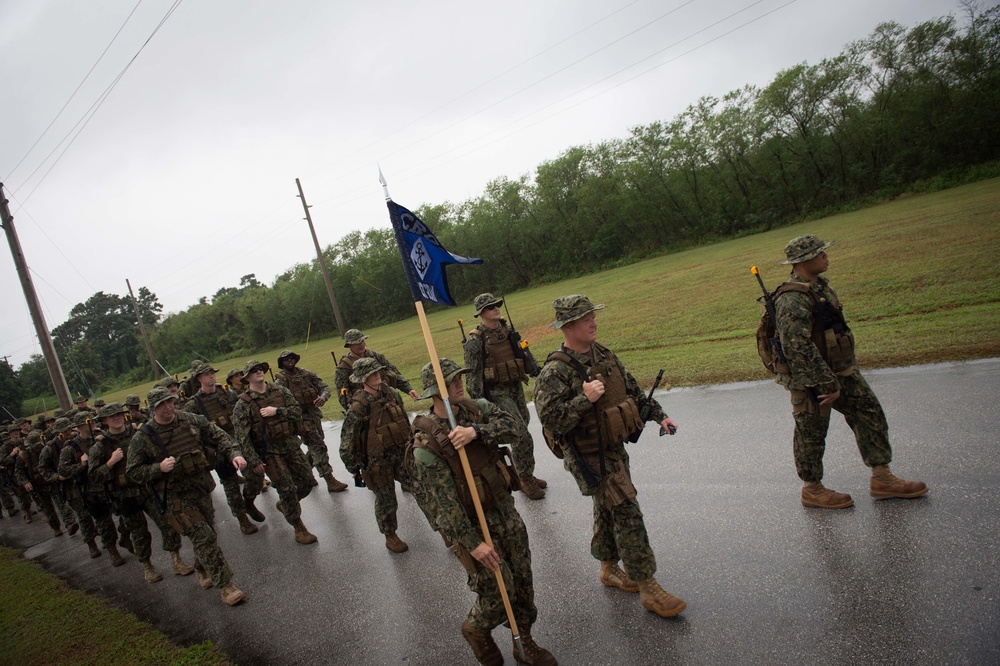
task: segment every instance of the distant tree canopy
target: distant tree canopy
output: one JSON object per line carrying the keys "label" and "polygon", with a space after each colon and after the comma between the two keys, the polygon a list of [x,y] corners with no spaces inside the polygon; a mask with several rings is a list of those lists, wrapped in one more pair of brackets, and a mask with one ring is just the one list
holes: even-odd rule
{"label": "distant tree canopy", "polygon": [[[479,197],[460,203],[429,204],[415,210],[451,252],[485,258],[485,265],[448,268],[453,296],[466,303],[483,290],[498,293],[573,276],[695,244],[769,229],[874,197],[894,194],[919,180],[1000,158],[1000,7],[982,11],[971,7],[964,26],[951,16],[925,22],[908,30],[897,23],[882,23],[868,37],[848,45],[841,54],[814,65],[802,63],[778,73],[767,87],[748,86],[719,97],[703,97],[672,120],[632,128],[626,138],[572,148],[536,167],[534,177],[496,178]],[[302,340],[310,326],[312,337],[331,335],[336,329],[317,262],[293,266],[267,287],[252,274],[241,277],[239,288],[226,288],[158,324],[152,338],[158,357],[170,368],[187,367],[195,352],[216,357]],[[352,232],[324,251],[335,291],[348,327],[372,326],[412,316],[412,306],[391,229]],[[57,331],[81,368],[98,367],[109,375],[134,366],[137,349],[111,296],[96,294]],[[134,344],[115,346],[124,337]]]}
{"label": "distant tree canopy", "polygon": [[0,359],[0,407],[0,420],[10,420],[22,416],[21,409],[22,401],[26,394],[23,386],[18,380],[17,374],[11,365],[4,359]]}

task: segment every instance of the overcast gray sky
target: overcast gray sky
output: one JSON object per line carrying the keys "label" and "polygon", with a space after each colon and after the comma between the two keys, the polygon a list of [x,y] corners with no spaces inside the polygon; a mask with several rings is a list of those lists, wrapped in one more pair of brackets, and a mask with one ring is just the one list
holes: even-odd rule
{"label": "overcast gray sky", "polygon": [[[125,294],[125,278],[156,293],[167,311],[179,311],[252,272],[266,284],[290,266],[315,257],[293,180],[301,178],[322,245],[332,244],[351,231],[389,225],[375,164],[380,162],[395,200],[411,208],[475,197],[494,177],[517,177],[571,146],[626,136],[629,127],[672,118],[703,95],[721,95],[747,84],[766,85],[780,69],[838,54],[851,41],[866,37],[879,22],[894,20],[907,26],[962,10],[956,0],[514,0],[490,5],[454,0],[359,2],[251,2],[247,0],[190,1],[178,5],[88,122],[88,112],[170,11],[173,0],[78,2],[3,0],[0,4],[0,172],[50,329],[63,322],[72,306],[98,291]],[[9,251],[0,252],[0,353],[17,366],[39,349]],[[106,54],[42,140],[29,151],[107,47]],[[67,150],[66,145],[81,121],[88,123]]]}

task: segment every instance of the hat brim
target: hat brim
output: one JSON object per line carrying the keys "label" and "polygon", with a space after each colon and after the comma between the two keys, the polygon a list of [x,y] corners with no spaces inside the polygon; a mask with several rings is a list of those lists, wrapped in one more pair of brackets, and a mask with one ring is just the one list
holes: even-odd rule
{"label": "hat brim", "polygon": [[363,377],[360,376],[356,373],[352,373],[349,377],[349,382],[356,384],[362,384],[372,375],[385,369],[385,366],[379,365],[378,367],[370,371],[365,373]]}
{"label": "hat brim", "polygon": [[349,348],[354,345],[359,344],[370,337],[367,335],[363,335],[360,340],[359,340],[355,342],[346,342],[346,340],[343,346],[345,348]]}
{"label": "hat brim", "polygon": [[485,304],[476,311],[474,315],[476,317],[480,317],[482,311],[496,304],[499,307],[503,306],[505,300],[501,299],[496,300]]}
{"label": "hat brim", "polygon": [[811,251],[797,257],[779,262],[780,265],[790,265],[803,262],[808,261],[816,257],[820,253],[834,245],[836,241],[831,241],[826,243],[820,248]]}
{"label": "hat brim", "polygon": [[554,329],[560,329],[566,324],[581,318],[591,312],[604,309],[606,304],[594,304],[591,308],[572,317],[564,320],[557,320],[551,323],[550,327]]}
{"label": "hat brim", "polygon": [[[435,383],[429,387],[426,388],[418,397],[419,400],[429,399],[440,394],[436,380]],[[450,384],[456,377],[469,373],[471,370],[463,368],[453,372],[449,375],[444,377],[446,386]]]}

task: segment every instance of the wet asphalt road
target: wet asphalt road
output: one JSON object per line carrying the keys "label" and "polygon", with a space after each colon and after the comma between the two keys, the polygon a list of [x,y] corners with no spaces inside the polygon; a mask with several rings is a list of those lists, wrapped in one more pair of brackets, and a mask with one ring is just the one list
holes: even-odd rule
{"label": "wet asphalt road", "polygon": [[[658,397],[681,427],[677,436],[660,438],[651,424],[631,451],[633,471],[663,586],[689,603],[681,617],[665,621],[641,609],[637,596],[602,587],[589,551],[590,504],[542,442],[537,421],[532,422],[539,476],[549,481],[548,498],[534,503],[519,494],[516,501],[530,533],[538,617],[533,636],[564,664],[1000,664],[1000,541],[998,535],[1000,460],[1000,359],[984,361],[865,373],[886,409],[895,456],[894,472],[926,481],[932,492],[922,499],[874,502],[867,494],[868,476],[844,421],[835,412],[826,455],[826,485],[855,496],[856,507],[839,511],[805,510],[798,501],[799,484],[791,458],[791,422],[786,391],[770,382],[675,390]],[[0,524],[0,541],[20,548],[49,571],[145,619],[182,643],[213,640],[240,664],[474,664],[459,629],[472,600],[459,564],[427,525],[410,495],[401,495],[398,532],[411,548],[399,556],[387,552],[372,515],[373,494],[361,488],[330,496],[321,484],[303,503],[305,524],[319,537],[318,545],[300,546],[275,507],[273,490],[257,502],[268,518],[256,535],[242,536],[219,487],[214,494],[221,543],[248,602],[234,609],[222,606],[216,590],[200,591],[193,577],[169,576],[169,559],[154,531],[154,564],[166,575],[162,583],[144,584],[140,565],[127,552],[128,565],[112,570],[107,557],[91,561],[79,536],[52,538],[46,526],[5,519]],[[509,635],[500,627],[493,634],[511,664]],[[339,445],[339,430],[327,423],[331,452]],[[335,475],[344,480],[346,473],[334,454]],[[187,541],[182,554],[193,559]]]}

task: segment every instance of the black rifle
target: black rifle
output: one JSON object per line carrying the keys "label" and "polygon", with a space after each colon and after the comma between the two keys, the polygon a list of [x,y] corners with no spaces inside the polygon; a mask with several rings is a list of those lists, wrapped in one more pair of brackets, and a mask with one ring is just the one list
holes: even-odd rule
{"label": "black rifle", "polygon": [[[645,401],[639,410],[639,418],[642,425],[649,420],[652,405],[653,394],[660,384],[664,373],[664,369],[660,369]],[[642,431],[642,426],[628,437],[628,441],[632,443],[638,442]],[[671,425],[669,428],[671,436],[677,430]],[[666,435],[667,430],[661,428],[660,432],[660,436]]]}
{"label": "black rifle", "polygon": [[457,321],[462,337],[462,342],[463,348],[468,340],[467,339],[464,329],[464,320],[459,318]]}
{"label": "black rifle", "polygon": [[505,298],[501,297],[504,303],[504,309],[507,316],[507,322],[510,330],[509,335],[514,350],[515,356],[519,358],[523,361],[526,373],[533,378],[538,376],[541,372],[541,368],[534,357],[528,342],[522,339],[511,319]]}
{"label": "black rifle", "polygon": [[[787,365],[787,359],[784,353],[783,349],[777,329],[777,319],[775,302],[772,293],[768,291],[763,282],[759,270],[757,266],[751,266],[751,272],[756,278],[764,295],[758,301],[763,300],[766,312],[775,328],[775,335],[770,341],[774,359],[782,364]],[[819,396],[815,387],[806,387],[806,391],[812,401],[816,404],[820,403]]]}

